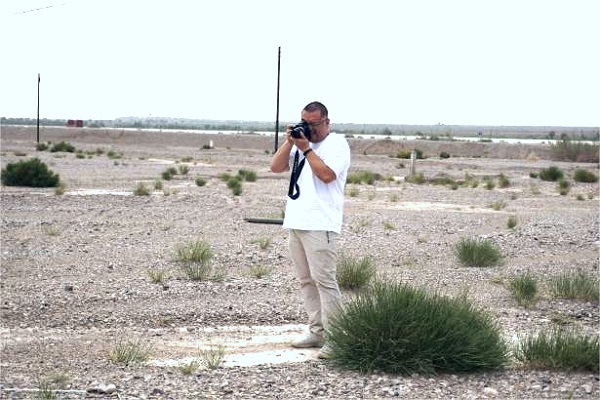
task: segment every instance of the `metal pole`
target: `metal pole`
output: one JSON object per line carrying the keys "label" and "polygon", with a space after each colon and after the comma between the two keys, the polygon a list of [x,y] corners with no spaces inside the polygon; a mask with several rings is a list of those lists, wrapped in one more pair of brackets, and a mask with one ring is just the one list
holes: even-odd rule
{"label": "metal pole", "polygon": [[274,152],[276,152],[278,148],[279,123],[279,106],[280,94],[279,96],[280,90],[280,65],[281,51],[281,47],[279,47],[278,50],[278,62],[277,85],[277,97],[276,112],[275,131]]}
{"label": "metal pole", "polygon": [[38,73],[38,77],[37,94],[37,144],[39,144],[40,137],[39,132],[39,115],[40,95],[40,73]]}

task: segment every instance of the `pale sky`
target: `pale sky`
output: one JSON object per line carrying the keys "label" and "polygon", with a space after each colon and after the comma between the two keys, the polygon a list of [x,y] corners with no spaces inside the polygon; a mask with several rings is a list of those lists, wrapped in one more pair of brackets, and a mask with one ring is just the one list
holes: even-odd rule
{"label": "pale sky", "polygon": [[301,109],[310,101],[321,100],[329,109],[332,122],[366,124],[417,124],[600,127],[600,0],[363,0],[302,0],[188,0],[150,1],[126,0],[0,0],[0,116],[36,118],[37,76],[40,72],[40,118],[111,119],[128,116],[267,121],[275,121],[276,111],[278,46],[281,50],[280,121],[299,121]]}

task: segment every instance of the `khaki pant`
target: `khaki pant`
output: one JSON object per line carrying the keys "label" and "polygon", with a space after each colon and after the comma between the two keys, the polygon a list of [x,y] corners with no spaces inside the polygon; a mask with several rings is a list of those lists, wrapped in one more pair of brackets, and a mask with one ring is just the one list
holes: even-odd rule
{"label": "khaki pant", "polygon": [[290,232],[289,245],[291,257],[295,265],[296,273],[300,283],[300,293],[304,303],[305,309],[308,315],[310,331],[318,335],[323,335],[328,326],[328,319],[341,308],[341,295],[336,277],[337,234],[333,232],[321,231],[305,231],[292,229]]}

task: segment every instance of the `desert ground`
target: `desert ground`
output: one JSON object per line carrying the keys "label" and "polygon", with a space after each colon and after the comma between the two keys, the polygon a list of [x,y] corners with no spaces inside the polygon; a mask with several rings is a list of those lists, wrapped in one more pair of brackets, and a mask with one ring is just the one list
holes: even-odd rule
{"label": "desert ground", "polygon": [[[279,219],[284,209],[289,176],[268,171],[274,138],[263,136],[41,127],[40,142],[68,142],[86,155],[36,150],[36,127],[1,126],[0,149],[2,166],[32,157],[41,158],[66,186],[63,195],[51,188],[1,187],[0,399],[36,398],[45,384],[60,388],[57,398],[181,399],[194,398],[365,399],[397,397],[410,399],[559,398],[600,398],[598,374],[524,368],[516,364],[502,371],[463,375],[411,376],[344,371],[316,358],[316,350],[292,350],[287,343],[304,332],[306,322],[287,248],[287,233],[279,225],[248,223],[245,218]],[[453,296],[464,293],[480,308],[494,316],[508,340],[562,323],[597,336],[600,320],[598,304],[551,298],[543,289],[536,304],[526,309],[512,299],[505,282],[528,270],[541,280],[566,271],[598,272],[599,238],[599,183],[574,183],[568,195],[560,195],[556,185],[529,176],[554,164],[570,176],[577,167],[598,172],[598,165],[552,161],[548,145],[503,144],[431,141],[399,141],[349,138],[353,163],[350,172],[369,171],[387,178],[372,185],[348,185],[340,252],[357,257],[372,256],[376,263],[378,280],[403,282]],[[507,188],[463,187],[408,183],[409,161],[393,157],[400,149],[420,148],[427,158],[416,162],[416,171],[428,178],[446,176],[456,179],[506,176],[511,183]],[[199,240],[210,243],[219,280],[191,281],[173,258],[177,247]],[[460,238],[487,237],[500,247],[506,259],[501,265],[487,268],[462,267],[452,252]],[[107,356],[122,341],[136,341],[151,349],[149,361],[127,365],[111,362]],[[201,367],[187,375],[181,368],[217,345],[227,351],[219,369]],[[236,197],[219,176],[225,173],[235,175],[241,169],[256,171],[258,180],[244,183],[242,194]],[[152,190],[163,170],[186,165],[190,171],[165,181],[161,190]],[[132,194],[139,182],[151,189],[149,197]],[[259,279],[251,271],[261,265],[271,272]],[[153,282],[150,273],[165,273],[162,282]],[[517,227],[507,228],[508,217],[517,217]],[[198,187],[195,177],[203,177],[208,184]],[[452,157],[438,158],[442,150]]]}

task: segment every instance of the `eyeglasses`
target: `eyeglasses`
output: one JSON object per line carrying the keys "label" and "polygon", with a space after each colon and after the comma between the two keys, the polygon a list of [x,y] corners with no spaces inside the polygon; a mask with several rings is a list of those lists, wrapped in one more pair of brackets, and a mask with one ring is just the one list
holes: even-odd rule
{"label": "eyeglasses", "polygon": [[304,121],[312,128],[316,128],[318,127],[325,122],[327,118],[324,118],[317,122],[312,122]]}

